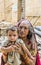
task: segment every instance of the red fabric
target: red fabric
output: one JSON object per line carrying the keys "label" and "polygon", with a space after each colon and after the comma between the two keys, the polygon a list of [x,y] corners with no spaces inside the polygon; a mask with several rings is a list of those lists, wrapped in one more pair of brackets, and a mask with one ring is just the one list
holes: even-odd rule
{"label": "red fabric", "polygon": [[[41,65],[40,60],[39,52],[38,54],[37,52],[36,59],[36,65]],[[4,61],[3,60],[3,55],[1,58],[1,65],[5,65]]]}
{"label": "red fabric", "polygon": [[1,56],[1,65],[5,65],[5,62],[3,60],[3,56]]}
{"label": "red fabric", "polygon": [[36,65],[41,65],[40,62],[40,58],[39,53],[37,53],[36,58]]}

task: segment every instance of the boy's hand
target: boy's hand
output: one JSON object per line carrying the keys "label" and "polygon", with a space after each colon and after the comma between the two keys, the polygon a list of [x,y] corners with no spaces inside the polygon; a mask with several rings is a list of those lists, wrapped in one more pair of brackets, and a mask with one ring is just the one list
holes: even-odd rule
{"label": "boy's hand", "polygon": [[15,51],[16,50],[16,46],[15,45],[11,45],[12,51]]}

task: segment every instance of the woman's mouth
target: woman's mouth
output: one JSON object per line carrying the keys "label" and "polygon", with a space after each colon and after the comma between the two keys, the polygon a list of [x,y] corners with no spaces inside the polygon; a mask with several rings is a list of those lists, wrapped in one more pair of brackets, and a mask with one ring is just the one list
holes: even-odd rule
{"label": "woman's mouth", "polygon": [[24,33],[22,32],[20,32],[20,35],[24,35]]}

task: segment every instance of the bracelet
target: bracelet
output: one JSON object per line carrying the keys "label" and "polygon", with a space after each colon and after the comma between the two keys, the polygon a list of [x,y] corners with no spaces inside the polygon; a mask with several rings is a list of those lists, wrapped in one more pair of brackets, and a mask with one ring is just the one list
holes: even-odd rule
{"label": "bracelet", "polygon": [[24,54],[24,59],[26,60],[27,59],[27,55],[25,56]]}
{"label": "bracelet", "polygon": [[7,54],[3,53],[3,55],[7,56]]}

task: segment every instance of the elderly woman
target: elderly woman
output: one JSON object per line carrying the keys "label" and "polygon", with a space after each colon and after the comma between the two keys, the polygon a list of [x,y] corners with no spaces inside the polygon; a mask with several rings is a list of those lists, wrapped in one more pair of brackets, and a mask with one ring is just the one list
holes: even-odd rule
{"label": "elderly woman", "polygon": [[[17,50],[16,51],[20,54],[21,58],[20,58],[22,62],[21,65],[36,65],[36,61],[37,49],[36,41],[34,32],[33,28],[31,24],[28,20],[24,19],[21,19],[17,25],[19,33],[19,38],[21,38],[24,42],[25,45],[22,46],[19,44],[16,45]],[[3,65],[4,61],[3,63],[0,65]],[[3,59],[2,58],[2,60],[3,60]]]}
{"label": "elderly woman", "polygon": [[[23,46],[23,51],[24,51],[23,56],[20,50],[20,52],[23,58],[23,59],[21,57],[22,63],[24,63],[25,65],[35,65],[36,62],[37,46],[36,46],[36,39],[35,39],[35,34],[34,34],[34,31],[32,26],[31,23],[28,20],[25,19],[20,20],[19,23],[17,25],[19,30],[19,37],[25,42],[25,46]],[[18,46],[19,49],[20,49],[20,44]],[[19,51],[18,49],[17,51]],[[23,60],[23,59],[25,59]],[[25,64],[26,63],[26,64]],[[22,64],[23,65],[23,64]]]}

